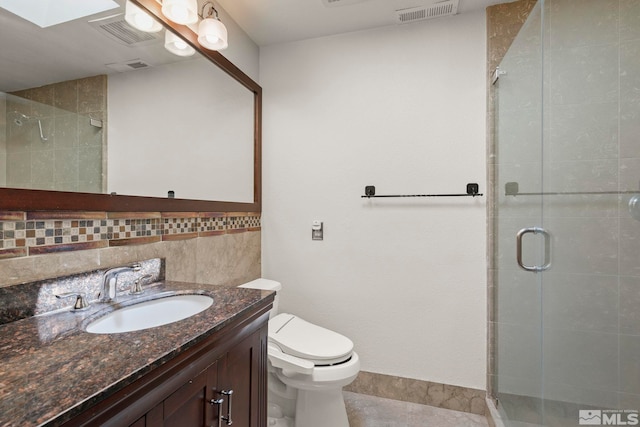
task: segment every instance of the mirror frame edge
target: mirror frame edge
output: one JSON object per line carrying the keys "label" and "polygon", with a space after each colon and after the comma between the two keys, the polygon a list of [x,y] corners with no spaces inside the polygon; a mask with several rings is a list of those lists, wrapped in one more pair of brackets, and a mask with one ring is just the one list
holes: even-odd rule
{"label": "mirror frame edge", "polygon": [[92,211],[125,212],[130,211],[155,212],[262,212],[262,87],[252,79],[219,52],[206,49],[197,42],[197,35],[187,26],[175,24],[165,18],[161,12],[161,4],[155,0],[132,0],[159,20],[167,30],[171,30],[186,41],[200,53],[254,94],[254,154],[253,171],[254,199],[252,203],[186,199],[174,199],[153,197],[74,192],[22,189],[0,187],[0,211]]}

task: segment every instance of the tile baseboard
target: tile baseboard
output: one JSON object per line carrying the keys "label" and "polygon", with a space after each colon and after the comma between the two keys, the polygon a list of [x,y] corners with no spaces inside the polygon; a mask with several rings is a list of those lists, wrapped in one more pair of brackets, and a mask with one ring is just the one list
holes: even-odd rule
{"label": "tile baseboard", "polygon": [[451,385],[369,372],[361,370],[354,382],[344,388],[345,391],[415,403],[476,414],[485,416],[488,412],[486,401],[486,391]]}

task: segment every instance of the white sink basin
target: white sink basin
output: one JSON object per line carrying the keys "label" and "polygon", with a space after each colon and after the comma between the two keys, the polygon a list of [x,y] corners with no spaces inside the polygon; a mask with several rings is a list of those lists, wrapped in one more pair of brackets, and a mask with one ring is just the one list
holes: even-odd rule
{"label": "white sink basin", "polygon": [[128,332],[146,329],[164,325],[184,319],[199,313],[211,306],[214,298],[204,295],[175,295],[147,301],[121,308],[95,320],[87,326],[86,331],[97,334],[108,334]]}

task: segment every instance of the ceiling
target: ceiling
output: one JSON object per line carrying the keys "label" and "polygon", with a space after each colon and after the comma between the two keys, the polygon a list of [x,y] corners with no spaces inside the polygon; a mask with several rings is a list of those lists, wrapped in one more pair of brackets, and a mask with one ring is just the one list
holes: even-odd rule
{"label": "ceiling", "polygon": [[[184,59],[171,54],[164,49],[161,32],[155,35],[153,40],[133,45],[127,45],[115,39],[109,38],[107,33],[99,30],[99,24],[111,22],[111,18],[91,24],[86,17],[45,28],[41,28],[0,7],[0,91],[8,92],[101,74],[106,74],[118,71],[117,67],[128,68],[123,65],[129,62],[144,62],[156,66]],[[105,18],[120,12],[112,21],[122,21],[125,0],[114,0],[121,6],[120,10],[110,10],[90,16],[91,19]]]}
{"label": "ceiling", "polygon": [[[431,5],[442,0],[349,0],[334,2],[339,6],[326,6],[322,0],[216,0],[222,7],[259,46],[263,46],[367,29],[396,24],[395,10]],[[510,2],[514,0],[459,0],[458,13],[466,13],[483,10],[490,5]]]}
{"label": "ceiling", "polygon": [[[0,90],[6,92],[99,74],[106,74],[128,68],[123,64],[143,62],[155,66],[184,59],[166,52],[161,40],[126,46],[121,43],[109,42],[103,33],[85,19],[80,19],[42,29],[0,8]],[[243,29],[256,44],[263,46],[343,33],[396,24],[396,10],[436,4],[436,0],[215,0]],[[490,5],[508,2],[513,0],[459,0],[458,14],[480,11]],[[113,15],[114,11],[106,11],[91,18],[104,18]],[[122,12],[125,0],[115,0],[121,7]],[[340,6],[325,6],[325,2],[332,2]],[[121,15],[112,19],[122,21]],[[204,4],[206,0],[199,0],[199,4]],[[97,23],[109,23],[108,19]]]}

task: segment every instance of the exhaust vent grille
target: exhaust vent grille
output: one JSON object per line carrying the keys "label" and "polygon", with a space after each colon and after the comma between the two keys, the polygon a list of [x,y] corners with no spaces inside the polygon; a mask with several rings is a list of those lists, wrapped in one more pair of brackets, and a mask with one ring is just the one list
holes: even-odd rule
{"label": "exhaust vent grille", "polygon": [[116,22],[100,25],[101,29],[106,32],[117,38],[126,44],[131,45],[155,39],[150,33],[139,31],[131,27],[124,20]]}
{"label": "exhaust vent grille", "polygon": [[151,67],[150,64],[140,59],[133,59],[125,62],[105,64],[105,66],[109,68],[118,72],[125,72],[133,70],[137,70]]}
{"label": "exhaust vent grille", "polygon": [[416,21],[430,19],[457,14],[459,0],[449,0],[433,4],[434,5],[429,6],[418,7],[398,10],[396,11],[397,17],[397,22],[402,24]]}
{"label": "exhaust vent grille", "polygon": [[134,61],[136,62],[127,63],[126,65],[131,68],[133,69],[137,69],[146,68],[150,66],[146,63],[141,61]]}
{"label": "exhaust vent grille", "polygon": [[112,18],[93,21],[89,22],[92,26],[104,35],[122,44],[129,46],[134,46],[150,44],[160,40],[163,34],[162,32],[154,33],[150,33],[137,30],[128,24],[121,15]]}

